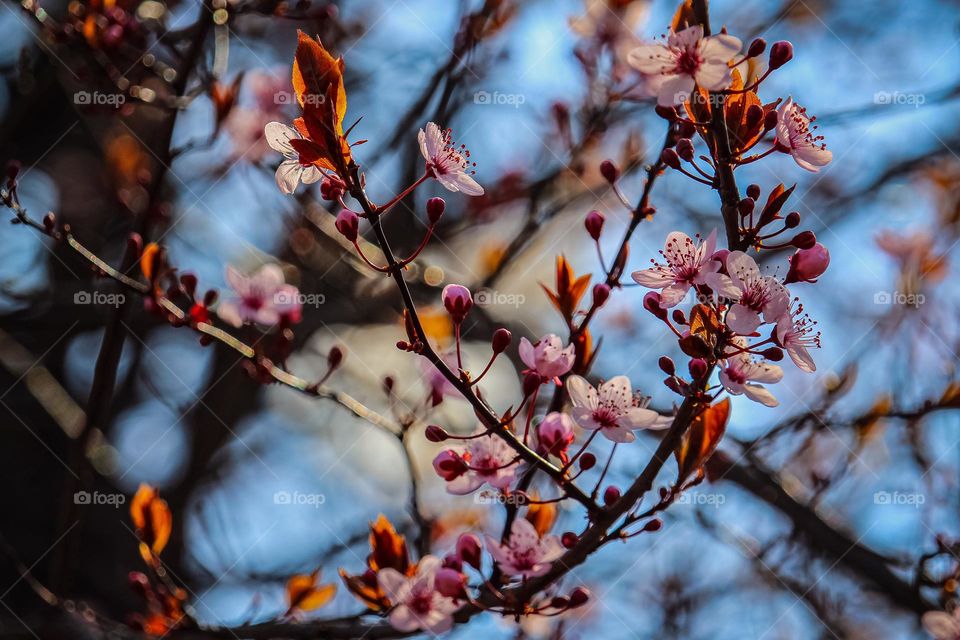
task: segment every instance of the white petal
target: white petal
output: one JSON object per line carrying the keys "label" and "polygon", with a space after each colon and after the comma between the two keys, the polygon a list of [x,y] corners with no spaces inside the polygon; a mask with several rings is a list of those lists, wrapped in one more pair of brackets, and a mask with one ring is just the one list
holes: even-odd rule
{"label": "white petal", "polygon": [[700,25],[695,25],[670,35],[668,41],[670,45],[682,48],[692,48],[698,45],[703,37],[703,27]]}
{"label": "white petal", "polygon": [[732,82],[732,72],[725,62],[717,63],[704,62],[699,68],[694,76],[697,84],[702,87],[711,91],[718,91],[728,88]]}
{"label": "white petal", "polygon": [[829,150],[814,146],[798,148],[792,151],[793,156],[798,165],[807,170],[815,173],[819,172],[819,168],[828,165],[832,160],[833,154]]}
{"label": "white petal", "polygon": [[690,99],[694,89],[695,81],[693,77],[685,75],[678,75],[664,76],[664,82],[661,84],[658,95],[658,105],[663,106],[673,106],[682,104]]}
{"label": "white petal", "polygon": [[647,428],[655,424],[660,416],[655,411],[635,407],[630,409],[622,416],[617,421],[618,425],[626,429],[635,430],[633,429]]}
{"label": "white petal", "polygon": [[752,363],[747,376],[751,381],[766,383],[775,383],[782,380],[783,374],[782,368],[776,365],[761,363]]}
{"label": "white petal", "polygon": [[725,63],[729,62],[742,49],[742,43],[740,39],[728,34],[716,34],[708,37],[702,40],[699,47],[699,50],[703,58],[709,61],[715,61]]}
{"label": "white petal", "polygon": [[816,371],[816,365],[809,352],[804,345],[797,343],[787,343],[786,350],[788,354],[797,367],[803,371],[810,373]]}
{"label": "white petal", "polygon": [[686,283],[677,283],[664,288],[661,292],[661,302],[660,306],[663,308],[671,308],[683,302],[692,287]]}
{"label": "white petal", "polygon": [[674,278],[673,274],[665,269],[656,267],[649,268],[633,272],[631,276],[636,283],[648,288],[659,289],[668,286],[674,282]]}
{"label": "white petal", "polygon": [[484,194],[484,189],[469,175],[465,173],[459,173],[457,176],[457,181],[461,192],[469,196],[480,196]]}
{"label": "white petal", "polygon": [[407,590],[408,580],[405,576],[398,571],[392,568],[383,568],[377,574],[377,580],[379,585],[384,592],[388,600],[393,604],[398,604],[403,598]]}
{"label": "white petal", "polygon": [[742,335],[752,335],[761,324],[761,319],[758,313],[743,305],[736,304],[731,307],[726,316],[726,323],[729,328],[736,333]]}
{"label": "white petal", "polygon": [[299,182],[304,169],[297,160],[288,159],[281,163],[277,169],[275,177],[279,189],[285,194],[289,195],[294,193]]}
{"label": "white petal", "polygon": [[598,395],[596,390],[583,377],[574,375],[567,378],[566,382],[567,392],[574,407],[586,408],[592,410],[598,408]]}
{"label": "white petal", "polygon": [[621,443],[626,443],[633,442],[636,438],[632,431],[618,427],[605,427],[600,431],[606,438],[614,442]]}
{"label": "white petal", "polygon": [[758,385],[747,384],[743,386],[743,393],[749,398],[768,407],[773,407],[778,406],[779,402],[768,390],[763,387]]}
{"label": "white petal", "polygon": [[601,385],[599,391],[599,400],[601,404],[615,407],[618,413],[624,413],[632,406],[632,390],[630,381],[628,377],[621,375],[612,378]]}
{"label": "white petal", "polygon": [[953,616],[942,611],[930,611],[923,614],[921,621],[925,630],[937,640],[955,640],[960,633],[960,623]]}
{"label": "white petal", "polygon": [[637,47],[630,51],[627,59],[629,64],[641,72],[647,74],[661,74],[673,69],[676,63],[676,57],[668,48],[661,44],[645,44]]}
{"label": "white petal", "polygon": [[315,165],[311,165],[303,168],[300,180],[305,184],[311,184],[316,182],[323,177],[323,173]]}
{"label": "white petal", "polygon": [[536,368],[535,348],[526,337],[522,337],[519,346],[519,354],[522,361],[528,367],[532,369]]}
{"label": "white petal", "polygon": [[725,262],[728,274],[735,284],[742,289],[744,284],[760,277],[760,272],[755,260],[742,251],[733,251],[727,255]]}
{"label": "white petal", "polygon": [[297,131],[293,128],[279,122],[271,122],[264,126],[264,137],[270,147],[288,157],[297,157],[297,153],[290,144],[290,139],[300,137]]}

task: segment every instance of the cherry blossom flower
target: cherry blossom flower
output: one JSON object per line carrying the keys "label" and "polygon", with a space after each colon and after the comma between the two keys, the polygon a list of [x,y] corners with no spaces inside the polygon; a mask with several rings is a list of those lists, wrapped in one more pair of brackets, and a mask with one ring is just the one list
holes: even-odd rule
{"label": "cherry blossom flower", "polygon": [[716,248],[716,230],[713,230],[705,241],[697,243],[683,232],[674,231],[667,236],[664,249],[660,253],[665,260],[664,264],[653,262],[653,267],[632,273],[632,277],[638,284],[653,289],[661,289],[661,307],[668,308],[675,306],[681,302],[693,285],[705,284],[707,275],[719,271],[721,264],[713,258]]}
{"label": "cherry blossom flower", "polygon": [[569,415],[559,412],[552,412],[547,414],[537,428],[537,435],[540,447],[543,452],[559,457],[565,464],[567,458],[566,451],[575,438],[573,422]]}
{"label": "cherry blossom flower", "polygon": [[789,284],[793,282],[815,282],[828,268],[830,261],[830,254],[826,247],[820,243],[816,243],[813,247],[806,249],[798,249],[789,259],[790,267],[784,283]]}
{"label": "cherry blossom flower", "polygon": [[535,344],[531,344],[526,338],[522,338],[519,347],[519,354],[522,361],[534,372],[541,376],[545,380],[554,379],[569,372],[575,361],[575,349],[573,344],[563,347],[563,341],[556,334],[546,334]]}
{"label": "cherry blossom flower", "polygon": [[427,555],[418,562],[416,574],[410,578],[392,568],[383,568],[376,575],[380,587],[393,607],[389,615],[389,622],[397,631],[408,632],[420,630],[433,634],[439,634],[448,631],[453,625],[452,614],[459,608],[454,599],[443,595],[436,589],[437,573],[441,570],[442,561],[435,556]]}
{"label": "cherry blossom flower", "polygon": [[749,335],[755,332],[762,322],[776,322],[787,311],[790,299],[787,289],[774,277],[761,275],[759,268],[753,258],[740,251],[733,251],[727,255],[725,263],[729,276],[717,273],[708,275],[707,284],[719,294],[735,302],[726,314],[726,324],[734,332],[741,335]]}
{"label": "cherry blossom flower", "polygon": [[294,286],[285,283],[283,270],[276,264],[266,264],[250,276],[246,276],[230,265],[226,270],[226,279],[228,284],[238,296],[233,299],[228,299],[221,302],[217,309],[218,315],[226,322],[236,327],[249,323],[272,326],[277,324],[283,319],[293,322],[299,322],[301,310],[299,290]]}
{"label": "cherry blossom flower", "polygon": [[815,330],[816,322],[811,320],[808,314],[804,313],[802,304],[798,304],[795,310],[793,306],[794,301],[791,301],[789,310],[777,321],[776,336],[777,342],[784,348],[798,368],[806,372],[812,372],[816,370],[816,366],[809,352],[808,347],[820,348],[820,332]]}
{"label": "cherry blossom flower", "polygon": [[746,339],[738,338],[733,342],[734,351],[725,358],[719,376],[722,385],[730,393],[734,395],[745,395],[750,399],[769,407],[776,407],[779,403],[776,398],[764,387],[756,383],[775,383],[781,381],[783,374],[782,369],[778,366],[761,361],[755,361],[749,353],[740,350],[745,348],[747,344]]}
{"label": "cherry blossom flower", "polygon": [[951,614],[944,611],[929,611],[923,614],[921,621],[925,631],[937,640],[960,640],[960,607]]}
{"label": "cherry blossom flower", "polygon": [[518,518],[513,521],[508,542],[502,545],[490,536],[486,536],[486,546],[503,573],[510,576],[517,576],[527,579],[543,575],[550,569],[551,564],[563,554],[563,547],[558,537],[553,535],[545,535],[542,539],[532,524],[524,518]]}
{"label": "cherry blossom flower", "polygon": [[464,145],[456,147],[451,137],[451,129],[443,130],[433,122],[428,122],[425,129],[421,129],[418,136],[421,152],[426,161],[428,173],[447,189],[454,192],[460,191],[469,196],[479,196],[484,194],[484,190],[470,175],[475,172],[470,168],[469,152]]}
{"label": "cherry blossom flower", "polygon": [[320,180],[323,176],[321,170],[312,163],[302,161],[300,154],[294,148],[290,141],[304,139],[296,129],[278,122],[269,122],[264,129],[264,135],[270,147],[284,156],[284,161],[279,165],[275,176],[277,185],[284,194],[292,194],[300,182],[310,184]]}
{"label": "cherry blossom flower", "polygon": [[776,129],[776,137],[778,146],[791,155],[800,167],[812,172],[819,172],[820,168],[827,165],[832,159],[832,152],[828,151],[821,135],[814,135],[815,125],[811,126],[815,119],[807,116],[806,109],[794,103],[791,96],[777,109],[778,117]]}
{"label": "cherry blossom flower", "polygon": [[250,163],[259,163],[270,151],[264,135],[265,125],[281,117],[292,93],[292,89],[288,72],[277,70],[264,71],[254,70],[245,75],[244,81],[253,99],[253,106],[235,106],[223,126],[230,137],[233,147],[231,155],[231,161],[243,160]]}
{"label": "cherry blossom flower", "polygon": [[603,435],[613,442],[631,442],[636,439],[633,430],[644,428],[659,429],[669,425],[662,420],[659,414],[646,408],[646,402],[635,403],[629,379],[625,376],[617,376],[603,383],[596,389],[580,376],[571,376],[566,382],[568,394],[573,405],[573,419],[582,428],[590,430],[600,430]]}
{"label": "cherry blossom flower", "polygon": [[[467,441],[466,446],[460,449],[454,448],[443,451],[434,460],[434,468],[447,482],[447,491],[452,494],[463,495],[473,492],[485,483],[500,490],[507,490],[514,481],[519,467],[515,453],[506,442],[491,433]],[[486,432],[481,426],[474,434],[475,436]]]}
{"label": "cherry blossom flower", "polygon": [[732,73],[728,63],[741,49],[743,43],[737,38],[726,33],[703,37],[703,26],[696,25],[675,33],[671,33],[666,41],[642,45],[632,50],[628,57],[628,62],[642,73],[659,75],[662,81],[658,92],[658,105],[671,106],[684,103],[693,92],[695,84],[712,92],[728,88],[732,81]]}

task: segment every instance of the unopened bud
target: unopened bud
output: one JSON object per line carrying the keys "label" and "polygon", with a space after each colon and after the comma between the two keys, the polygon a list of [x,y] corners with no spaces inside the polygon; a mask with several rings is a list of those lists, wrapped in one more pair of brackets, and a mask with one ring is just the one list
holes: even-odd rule
{"label": "unopened bud", "polygon": [[671,314],[672,319],[676,324],[685,325],[687,324],[686,318],[683,311],[680,309],[674,309]]}
{"label": "unopened bud", "polygon": [[748,129],[752,129],[761,124],[765,116],[765,113],[762,107],[756,104],[752,104],[747,110],[745,117],[745,124]]}
{"label": "unopened bud", "polygon": [[661,370],[667,375],[672,376],[675,374],[675,365],[672,359],[666,356],[661,356],[658,361],[658,364]]}
{"label": "unopened bud", "polygon": [[754,211],[756,202],[753,198],[748,197],[740,200],[738,203],[737,207],[741,217],[745,217],[749,215]]}
{"label": "unopened bud", "polygon": [[473,298],[468,288],[458,284],[449,284],[442,290],[442,299],[444,306],[453,319],[455,323],[460,323],[467,316],[473,305]]}
{"label": "unopened bud", "polygon": [[680,157],[677,152],[677,151],[671,148],[665,148],[661,154],[660,159],[663,164],[671,168],[676,169],[680,169]]}
{"label": "unopened bud", "polygon": [[804,231],[798,234],[791,240],[791,244],[799,249],[812,249],[817,243],[815,232],[807,230],[809,231]]}
{"label": "unopened bud", "polygon": [[611,505],[615,503],[620,498],[621,494],[620,490],[616,486],[610,485],[605,490],[603,496],[603,500],[605,505]]}
{"label": "unopened bud", "polygon": [[694,380],[699,380],[706,374],[708,367],[706,361],[700,358],[694,358],[689,361],[688,368],[690,374]]}
{"label": "unopened bud", "polygon": [[643,299],[643,305],[645,309],[657,317],[661,320],[665,320],[667,317],[667,311],[661,307],[661,297],[659,293],[655,292],[648,292]]}
{"label": "unopened bud", "polygon": [[687,120],[679,120],[677,127],[677,133],[680,138],[689,139],[696,133],[696,126],[691,122]]}
{"label": "unopened bud", "polygon": [[608,159],[603,161],[600,166],[600,172],[604,179],[611,184],[615,183],[619,179],[621,172],[614,162]]}
{"label": "unopened bud", "polygon": [[359,218],[355,212],[344,208],[336,217],[335,226],[338,231],[350,242],[354,242],[358,239]]}
{"label": "unopened bud", "polygon": [[332,346],[328,353],[327,358],[328,371],[332,371],[338,368],[342,363],[344,359],[344,351],[338,346]]}
{"label": "unopened bud", "polygon": [[793,45],[788,41],[778,41],[772,45],[770,51],[769,62],[768,66],[770,70],[778,69],[788,62],[793,58]]}
{"label": "unopened bud", "polygon": [[579,607],[587,603],[590,599],[591,595],[589,590],[584,587],[576,587],[570,595],[570,607],[575,608]]}
{"label": "unopened bud", "polygon": [[448,439],[449,435],[442,427],[435,425],[428,425],[425,431],[425,436],[428,441],[433,442],[442,442]]}
{"label": "unopened bud", "polygon": [[588,452],[582,455],[579,460],[579,467],[582,471],[586,471],[594,467],[596,463],[596,458],[594,454]]}
{"label": "unopened bud", "polygon": [[758,200],[761,194],[761,187],[757,184],[751,184],[747,186],[746,192],[747,196],[755,200]]}
{"label": "unopened bud", "polygon": [[434,197],[427,200],[426,208],[428,219],[431,225],[436,225],[444,213],[446,204],[444,199],[440,197]]}
{"label": "unopened bud", "polygon": [[778,120],[778,113],[776,110],[772,110],[767,112],[764,119],[764,129],[769,131],[773,129],[777,126]]}
{"label": "unopened bud", "polygon": [[783,352],[780,348],[776,347],[770,347],[759,353],[762,357],[767,360],[775,362],[782,360],[784,356]]}
{"label": "unopened bud", "polygon": [[180,275],[180,283],[187,295],[193,298],[195,293],[198,282],[196,275],[189,273],[185,273]]}
{"label": "unopened bud", "polygon": [[655,109],[655,113],[659,116],[671,122],[675,121],[677,118],[677,112],[675,108],[671,107],[658,105]]}
{"label": "unopened bud", "polygon": [[605,221],[605,217],[598,211],[594,210],[589,212],[585,218],[584,223],[586,229],[591,238],[596,241],[600,238]]}
{"label": "unopened bud", "polygon": [[492,337],[491,344],[492,349],[495,354],[500,354],[508,348],[512,340],[512,335],[510,331],[504,328],[498,328],[494,333]]}
{"label": "unopened bud", "polygon": [[662,521],[658,519],[654,519],[644,524],[643,530],[647,532],[654,532],[659,531],[662,527]]}
{"label": "unopened bud", "polygon": [[593,300],[594,306],[598,308],[603,306],[603,305],[609,297],[610,293],[610,287],[604,283],[599,283],[593,286]]}
{"label": "unopened bud", "polygon": [[49,233],[55,229],[56,225],[56,217],[54,213],[48,212],[43,219],[43,225],[45,230]]}
{"label": "unopened bud", "polygon": [[693,144],[689,138],[681,138],[676,145],[676,151],[680,158],[687,162],[691,162],[693,160],[695,153]]}
{"label": "unopened bud", "polygon": [[822,275],[830,264],[830,256],[826,246],[816,242],[813,247],[796,251],[789,259],[790,267],[785,280],[785,284],[797,282],[811,282]]}
{"label": "unopened bud", "polygon": [[579,538],[574,532],[568,531],[563,533],[561,537],[561,543],[565,548],[569,549],[573,547],[577,544]]}
{"label": "unopened bud", "polygon": [[525,396],[530,396],[539,388],[543,381],[540,375],[533,371],[529,371],[524,374],[522,388]]}
{"label": "unopened bud", "polygon": [[784,221],[785,228],[794,228],[800,225],[801,219],[800,213],[795,211],[789,213],[786,217]]}
{"label": "unopened bud", "polygon": [[748,49],[747,56],[748,58],[752,58],[756,57],[760,55],[765,51],[767,42],[762,38],[756,38],[750,45]]}

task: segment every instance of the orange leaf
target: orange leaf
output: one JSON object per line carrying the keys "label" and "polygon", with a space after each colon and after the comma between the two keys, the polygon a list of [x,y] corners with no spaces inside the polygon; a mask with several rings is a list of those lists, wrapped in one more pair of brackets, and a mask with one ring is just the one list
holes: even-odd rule
{"label": "orange leaf", "polygon": [[159,256],[160,248],[156,243],[149,243],[143,250],[140,261],[140,269],[148,281],[152,282],[157,274],[157,257]]}
{"label": "orange leaf", "polygon": [[342,58],[336,59],[324,48],[321,42],[298,30],[298,44],[293,65],[292,82],[300,106],[311,103],[316,104],[325,103],[330,87],[334,89],[335,102],[330,106],[336,115],[337,134],[342,133],[342,122],[346,112],[347,104],[343,81],[344,64]]}
{"label": "orange leaf", "polygon": [[697,23],[697,22],[692,0],[682,0],[677,9],[671,22],[671,31],[675,32],[680,31],[689,26]]}
{"label": "orange leaf", "polygon": [[159,555],[168,543],[172,529],[172,516],[166,501],[160,498],[157,490],[146,484],[141,484],[131,503],[130,510],[132,520],[141,541],[140,550],[145,562],[149,564],[155,564]]}
{"label": "orange leaf", "polygon": [[678,465],[678,488],[690,475],[702,473],[701,467],[711,456],[724,435],[730,412],[730,401],[728,397],[724,400],[707,408],[696,417],[675,452]]}
{"label": "orange leaf", "polygon": [[371,554],[368,558],[368,567],[375,572],[388,567],[394,568],[401,573],[408,574],[411,570],[405,537],[397,533],[396,529],[384,515],[380,514],[375,522],[370,525],[371,532],[370,537]]}
{"label": "orange leaf", "polygon": [[[526,512],[525,517],[534,527],[541,538],[551,530],[557,518],[557,510],[556,503],[546,503],[544,504],[531,504]],[[532,496],[535,500],[539,497],[534,493]]]}
{"label": "orange leaf", "polygon": [[337,587],[333,584],[317,584],[320,574],[320,568],[309,574],[300,574],[292,576],[288,581],[286,587],[288,603],[288,615],[296,610],[303,611],[311,611],[326,605],[333,598]]}

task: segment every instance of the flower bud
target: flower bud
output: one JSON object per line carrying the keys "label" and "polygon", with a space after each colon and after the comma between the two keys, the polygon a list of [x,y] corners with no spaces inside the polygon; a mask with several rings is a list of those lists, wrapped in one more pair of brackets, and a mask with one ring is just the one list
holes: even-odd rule
{"label": "flower bud", "polygon": [[444,213],[445,211],[445,200],[440,197],[433,197],[428,200],[426,204],[426,209],[429,221],[431,225],[436,225]]}
{"label": "flower bud", "polygon": [[599,211],[593,210],[588,213],[585,219],[584,224],[587,231],[591,238],[596,241],[600,238],[605,221],[605,217]]}
{"label": "flower bud", "polygon": [[750,45],[747,52],[747,57],[752,58],[760,56],[764,52],[766,48],[766,41],[762,38],[756,38]]}
{"label": "flower bud", "polygon": [[339,201],[345,193],[345,184],[339,178],[332,176],[326,176],[321,180],[320,190],[321,196],[324,200],[331,201]]}
{"label": "flower bud", "polygon": [[659,116],[671,122],[675,121],[677,118],[677,112],[675,108],[671,107],[658,105],[655,109],[655,113]]}
{"label": "flower bud", "polygon": [[440,595],[450,598],[460,598],[464,596],[465,592],[466,576],[459,572],[451,568],[441,568],[435,573],[434,584],[437,591]]}
{"label": "flower bud", "polygon": [[610,293],[610,287],[604,283],[599,283],[593,286],[593,298],[594,306],[598,308],[603,306],[603,305],[609,297]]}
{"label": "flower bud", "polygon": [[676,169],[680,169],[680,158],[676,150],[669,148],[665,148],[661,154],[660,159],[663,164],[671,168]]}
{"label": "flower bud", "polygon": [[786,284],[797,282],[813,282],[825,272],[830,262],[830,256],[826,247],[817,242],[813,247],[796,251],[789,259],[790,267],[785,280]]}
{"label": "flower bud", "polygon": [[745,117],[745,126],[749,129],[753,129],[762,123],[765,117],[765,113],[763,109],[760,105],[754,104],[748,107]]}
{"label": "flower bud", "polygon": [[335,223],[336,229],[350,242],[356,242],[358,236],[359,218],[356,213],[348,209],[343,209],[337,216]]}
{"label": "flower bud", "polygon": [[691,162],[694,158],[695,153],[693,144],[689,138],[682,138],[677,142],[676,149],[677,153],[681,159],[687,162]]}
{"label": "flower bud", "polygon": [[474,534],[463,534],[459,536],[456,545],[456,552],[459,558],[466,564],[478,570],[481,570],[482,545],[479,537]]}
{"label": "flower bud", "polygon": [[677,133],[680,138],[687,139],[691,138],[696,132],[696,126],[691,122],[687,120],[682,120],[678,122],[677,129]]}
{"label": "flower bud", "polygon": [[753,198],[748,197],[740,200],[738,203],[737,207],[741,217],[745,217],[750,215],[754,211],[756,202]]}
{"label": "flower bud", "polygon": [[667,317],[667,311],[660,306],[661,300],[660,294],[656,292],[648,292],[643,299],[643,305],[645,309],[657,317],[661,320],[665,320]]}
{"label": "flower bud", "polygon": [[449,434],[441,427],[437,425],[427,425],[425,432],[425,436],[428,441],[433,442],[441,442],[446,440],[449,438]]}
{"label": "flower bud", "polygon": [[784,356],[783,352],[780,348],[776,347],[770,347],[759,353],[761,357],[767,360],[775,362],[782,360]]}
{"label": "flower bud", "polygon": [[579,466],[582,471],[586,471],[594,467],[596,463],[596,458],[594,454],[588,452],[582,455],[579,460]]}
{"label": "flower bud", "polygon": [[608,159],[603,161],[600,166],[600,172],[604,179],[611,184],[615,183],[619,179],[621,172],[614,162]]}
{"label": "flower bud", "polygon": [[755,184],[751,184],[747,186],[746,192],[747,196],[755,200],[758,200],[761,194],[761,189],[759,185]]}
{"label": "flower bud", "polygon": [[543,378],[535,371],[526,371],[522,383],[523,392],[525,396],[529,396],[539,389],[540,386],[543,382]]}
{"label": "flower bud", "polygon": [[327,363],[329,371],[332,371],[338,368],[342,363],[344,359],[344,352],[342,348],[335,345],[329,350],[327,358]]}
{"label": "flower bud", "polygon": [[590,591],[584,587],[577,587],[570,593],[570,607],[575,608],[579,607],[587,603],[591,596]]}
{"label": "flower bud", "polygon": [[444,306],[453,319],[455,323],[460,323],[467,316],[473,305],[473,300],[470,291],[464,286],[457,284],[449,284],[442,290],[442,299]]}
{"label": "flower bud", "polygon": [[198,282],[197,276],[191,273],[185,273],[180,275],[180,284],[189,297],[193,298],[195,293]]}
{"label": "flower bud", "polygon": [[448,482],[452,481],[464,474],[469,470],[468,465],[464,459],[456,452],[452,450],[445,450],[438,454],[433,461],[433,467],[438,475]]}
{"label": "flower bud", "polygon": [[45,230],[49,233],[55,229],[57,220],[55,215],[52,211],[45,214],[45,215],[42,221]]}
{"label": "flower bud", "polygon": [[799,225],[801,221],[801,217],[799,213],[795,211],[789,213],[786,217],[784,221],[785,228],[795,228]]}
{"label": "flower bud", "polygon": [[672,319],[676,324],[685,325],[687,324],[686,318],[683,311],[680,309],[674,309],[671,314]]}
{"label": "flower bud", "polygon": [[813,231],[804,231],[794,236],[790,243],[791,244],[799,249],[810,249],[817,244],[816,237]]}
{"label": "flower bud", "polygon": [[573,442],[575,438],[575,432],[573,422],[569,415],[559,412],[548,413],[537,427],[537,436],[540,447],[545,452],[555,456],[563,458],[567,449]]}
{"label": "flower bud", "polygon": [[578,543],[579,537],[575,533],[571,531],[567,531],[562,534],[561,539],[561,543],[565,548],[569,549],[573,547]]}
{"label": "flower bud", "polygon": [[550,603],[550,607],[556,609],[563,610],[569,608],[569,599],[565,596],[556,596],[551,599]]}
{"label": "flower bud", "polygon": [[650,532],[654,532],[659,531],[662,527],[662,521],[656,518],[644,524],[643,531]]}
{"label": "flower bud", "polygon": [[708,367],[706,361],[700,358],[694,358],[689,361],[688,366],[689,373],[694,380],[699,380],[706,374]]}
{"label": "flower bud", "polygon": [[777,126],[779,114],[776,110],[772,110],[767,112],[764,119],[764,129],[768,131],[775,128]]}
{"label": "flower bud", "polygon": [[771,71],[781,67],[792,59],[793,55],[793,45],[788,41],[778,41],[771,46],[768,66]]}
{"label": "flower bud", "polygon": [[500,354],[508,348],[512,340],[512,335],[510,331],[504,328],[498,328],[492,336],[491,345],[494,354]]}
{"label": "flower bud", "polygon": [[661,356],[658,361],[658,365],[665,374],[672,376],[675,374],[675,365],[671,358],[665,356]]}
{"label": "flower bud", "polygon": [[620,497],[621,494],[620,489],[613,485],[609,485],[605,490],[603,496],[603,501],[605,505],[611,505],[615,503]]}

